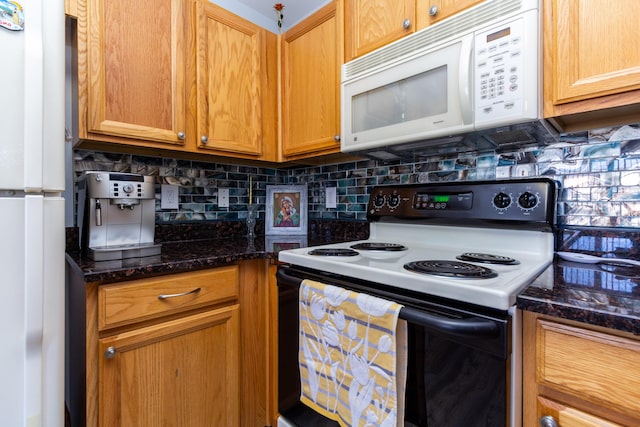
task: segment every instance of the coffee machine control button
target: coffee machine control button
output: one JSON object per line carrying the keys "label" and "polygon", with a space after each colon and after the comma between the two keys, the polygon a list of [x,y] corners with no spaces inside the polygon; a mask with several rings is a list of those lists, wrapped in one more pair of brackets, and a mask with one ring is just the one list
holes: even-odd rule
{"label": "coffee machine control button", "polygon": [[126,193],[132,193],[134,190],[134,186],[131,184],[127,183],[122,186],[122,190]]}

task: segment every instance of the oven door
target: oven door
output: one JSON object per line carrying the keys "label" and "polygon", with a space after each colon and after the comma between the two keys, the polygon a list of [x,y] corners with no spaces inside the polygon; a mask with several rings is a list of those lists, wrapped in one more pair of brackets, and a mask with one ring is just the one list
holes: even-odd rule
{"label": "oven door", "polygon": [[337,426],[338,424],[318,414],[300,402],[300,381],[298,365],[298,292],[301,280],[310,279],[394,300],[404,305],[399,315],[408,323],[408,356],[405,419],[405,426],[451,427],[456,426],[475,427],[494,427],[507,426],[509,417],[510,349],[510,318],[507,312],[489,312],[480,308],[474,311],[462,306],[455,307],[440,300],[426,301],[423,295],[398,294],[398,290],[313,270],[296,267],[281,266],[278,271],[279,317],[278,334],[279,354],[278,367],[279,427],[298,426]]}

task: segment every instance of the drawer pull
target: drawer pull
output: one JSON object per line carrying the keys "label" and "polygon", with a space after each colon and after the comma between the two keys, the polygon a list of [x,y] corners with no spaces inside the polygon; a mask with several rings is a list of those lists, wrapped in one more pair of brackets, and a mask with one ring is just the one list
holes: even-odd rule
{"label": "drawer pull", "polygon": [[180,297],[199,292],[202,289],[199,287],[189,291],[181,293],[171,294],[161,294],[156,297],[160,300],[164,300],[172,298]]}

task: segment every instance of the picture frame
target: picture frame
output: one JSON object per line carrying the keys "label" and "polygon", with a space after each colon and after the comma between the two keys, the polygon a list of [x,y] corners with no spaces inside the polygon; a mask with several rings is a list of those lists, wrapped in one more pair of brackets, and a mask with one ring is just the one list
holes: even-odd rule
{"label": "picture frame", "polygon": [[273,186],[266,186],[266,204],[265,227],[265,234],[288,235],[307,235],[307,185],[275,185]]}

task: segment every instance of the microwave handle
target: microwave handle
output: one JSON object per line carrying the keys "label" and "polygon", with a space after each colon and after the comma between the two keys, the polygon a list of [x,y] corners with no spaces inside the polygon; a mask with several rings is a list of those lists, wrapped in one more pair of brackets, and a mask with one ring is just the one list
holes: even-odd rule
{"label": "microwave handle", "polygon": [[474,78],[473,69],[473,63],[472,58],[474,49],[473,44],[473,34],[463,37],[461,41],[460,53],[459,70],[458,68],[459,102],[463,124],[473,124],[473,101],[474,95],[472,92],[472,79]]}

